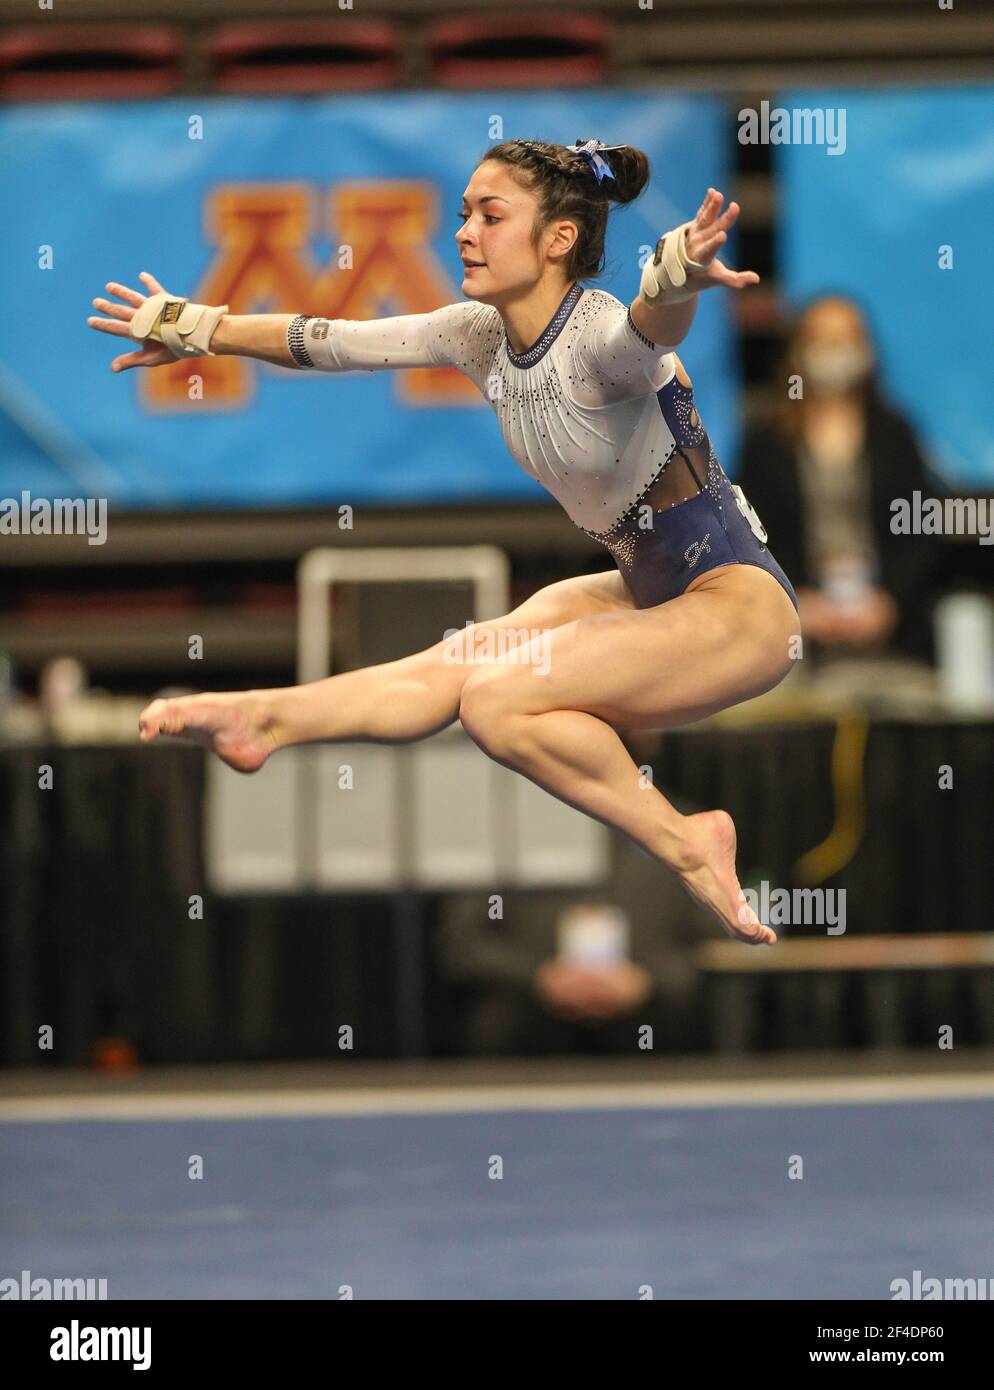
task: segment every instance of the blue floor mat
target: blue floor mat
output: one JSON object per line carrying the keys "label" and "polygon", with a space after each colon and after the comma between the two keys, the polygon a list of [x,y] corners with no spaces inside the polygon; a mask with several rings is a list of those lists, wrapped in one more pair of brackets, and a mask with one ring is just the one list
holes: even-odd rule
{"label": "blue floor mat", "polygon": [[[107,1278],[109,1298],[338,1298],[348,1285],[356,1298],[636,1299],[647,1285],[655,1298],[889,1299],[893,1279],[924,1277],[994,1278],[992,1101],[960,1101],[731,1108],[525,1111],[287,1118],[10,1122],[0,1125],[0,1276]],[[803,1180],[787,1178],[791,1155],[803,1158]],[[192,1154],[203,1158],[203,1180],[187,1177]],[[503,1178],[490,1178],[494,1155],[502,1160]]]}

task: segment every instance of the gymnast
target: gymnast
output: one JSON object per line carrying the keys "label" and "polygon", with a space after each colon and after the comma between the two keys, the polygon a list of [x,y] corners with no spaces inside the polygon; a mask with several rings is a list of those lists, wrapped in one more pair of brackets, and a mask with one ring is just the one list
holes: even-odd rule
{"label": "gymnast", "polygon": [[[602,271],[608,208],[632,202],[649,180],[649,160],[639,148],[589,140],[567,145],[512,139],[487,148],[468,181],[455,238],[463,266],[462,301],[424,313],[361,322],[291,314],[234,315],[169,294],[149,272],[141,272],[145,294],[113,282],[106,287],[121,303],[95,298],[91,327],[142,344],[111,362],[112,370],[163,365],[185,356],[237,354],[295,369],[336,372],[448,365],[467,374],[494,409],[509,452],[562,506],[575,524],[610,551],[616,568],[549,584],[507,615],[469,629],[511,630],[512,648],[499,660],[454,659],[451,636],[416,654],[295,687],[155,699],[140,713],[140,740],[166,735],[194,738],[240,772],[255,772],[274,750],[296,744],[333,741],[412,742],[459,721],[481,749],[573,807],[621,831],[675,873],[688,893],[712,912],[730,936],[756,945],[778,940],[746,902],[735,871],[735,824],[722,809],[683,816],[641,776],[617,731],[663,729],[701,719],[774,688],[790,670],[800,634],[796,594],[768,547],[760,520],[720,465],[695,407],[692,383],[674,350],[688,334],[701,291],[759,283],[756,272],[729,270],[717,255],[741,209],[710,187],[694,218],[659,238],[631,305],[585,283]],[[541,675],[513,645],[514,633],[525,643],[545,641]]]}

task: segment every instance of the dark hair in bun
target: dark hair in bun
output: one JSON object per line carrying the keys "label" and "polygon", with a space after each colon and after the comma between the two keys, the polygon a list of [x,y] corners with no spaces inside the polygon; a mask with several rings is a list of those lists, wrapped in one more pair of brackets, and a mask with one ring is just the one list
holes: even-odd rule
{"label": "dark hair in bun", "polygon": [[510,166],[523,187],[537,196],[539,205],[533,236],[534,243],[552,220],[565,219],[576,223],[579,235],[562,263],[568,280],[592,279],[604,269],[604,244],[608,213],[612,205],[624,205],[633,201],[645,187],[650,175],[649,159],[643,151],[628,145],[599,153],[612,170],[613,178],[604,176],[600,183],[588,159],[568,147],[547,142],[510,140],[488,148],[478,163],[493,160]]}

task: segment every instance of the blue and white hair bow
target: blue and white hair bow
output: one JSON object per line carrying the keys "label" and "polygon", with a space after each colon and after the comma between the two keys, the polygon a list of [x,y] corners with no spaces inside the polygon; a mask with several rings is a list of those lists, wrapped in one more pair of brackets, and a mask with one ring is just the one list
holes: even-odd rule
{"label": "blue and white hair bow", "polygon": [[600,151],[622,149],[623,145],[616,145],[610,146],[597,139],[590,139],[584,142],[578,137],[574,145],[565,147],[569,150],[586,158],[597,178],[599,184],[605,176],[615,178],[607,161],[601,156]]}

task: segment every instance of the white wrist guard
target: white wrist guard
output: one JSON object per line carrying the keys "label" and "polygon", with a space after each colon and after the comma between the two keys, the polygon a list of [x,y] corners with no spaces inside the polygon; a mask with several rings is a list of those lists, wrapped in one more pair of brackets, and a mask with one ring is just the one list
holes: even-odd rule
{"label": "white wrist guard", "polygon": [[657,243],[654,255],[647,260],[642,272],[639,295],[650,307],[676,304],[691,298],[696,291],[685,289],[688,272],[705,272],[708,267],[689,258],[686,252],[686,230],[694,224],[687,222],[664,234]]}
{"label": "white wrist guard", "polygon": [[140,343],[150,339],[162,343],[176,357],[211,355],[209,344],[214,331],[229,306],[214,307],[190,302],[183,298],[160,292],[146,298],[136,311],[129,325],[130,336]]}

